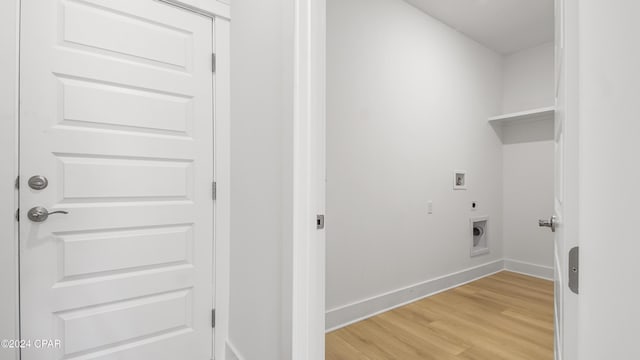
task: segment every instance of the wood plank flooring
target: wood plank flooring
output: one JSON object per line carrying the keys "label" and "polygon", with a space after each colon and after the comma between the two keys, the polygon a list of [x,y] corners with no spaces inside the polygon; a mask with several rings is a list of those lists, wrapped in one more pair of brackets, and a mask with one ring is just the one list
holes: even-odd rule
{"label": "wood plank flooring", "polygon": [[326,360],[375,360],[382,359],[417,360],[446,360],[450,359],[483,360],[552,360],[554,343],[553,314],[553,282],[509,272],[505,271],[390,311],[326,334]]}

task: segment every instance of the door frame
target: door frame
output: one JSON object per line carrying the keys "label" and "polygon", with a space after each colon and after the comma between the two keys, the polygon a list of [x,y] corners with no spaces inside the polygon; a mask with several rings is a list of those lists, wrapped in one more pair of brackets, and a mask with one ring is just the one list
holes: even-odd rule
{"label": "door frame", "polygon": [[[8,305],[0,307],[0,339],[18,339],[20,334],[19,309],[19,250],[18,227],[14,217],[15,212],[18,207],[18,193],[13,185],[19,173],[19,76],[20,0],[11,0],[0,2],[0,48],[4,49],[0,56],[0,78],[9,80],[0,83],[0,165],[4,169],[0,173],[0,238],[7,242],[0,245],[0,280],[3,286],[2,303]],[[157,0],[212,18],[214,28],[214,51],[216,55],[216,64],[214,100],[214,176],[216,183],[216,199],[214,203],[214,268],[216,320],[213,343],[215,350],[214,358],[224,360],[228,331],[230,275],[230,89],[230,5],[220,1],[182,0]],[[0,348],[1,355],[10,354],[11,358],[16,360],[20,358],[19,352]]]}
{"label": "door frame", "polygon": [[[326,151],[325,147],[326,135],[325,111],[326,75],[325,63],[326,59],[326,0],[295,0],[294,29],[294,64],[293,185],[293,238],[292,251],[286,252],[292,265],[292,323],[293,359],[324,360],[325,333],[324,329],[325,261],[325,231],[312,231],[316,225],[310,226],[309,219],[314,214],[324,214],[325,209]],[[570,115],[571,141],[567,145],[571,170],[569,180],[572,186],[566,211],[571,213],[570,232],[573,242],[577,242],[579,222],[578,206],[578,161],[579,141],[578,137],[579,115],[576,110],[579,100],[577,74],[578,65],[577,38],[577,0],[567,0],[570,4],[566,16],[568,32],[567,40],[572,42],[572,76],[568,77],[570,96],[569,106],[572,110]],[[565,360],[575,359],[580,346],[575,338],[564,347],[571,349]],[[578,332],[579,320],[576,313],[567,320],[573,331]],[[329,216],[326,223],[332,222]]]}
{"label": "door frame", "polygon": [[[18,173],[18,89],[19,80],[18,76],[19,62],[18,51],[19,41],[19,16],[20,0],[9,0],[0,3],[0,46],[3,50],[0,54],[0,78],[5,80],[0,83],[0,164],[3,168],[0,172],[0,225],[0,238],[2,242],[0,249],[0,278],[3,288],[0,301],[4,306],[0,307],[0,339],[17,339],[19,335],[19,295],[18,258],[19,250],[17,238],[18,227],[14,217],[18,202],[17,191],[15,187],[15,180]],[[10,354],[10,359],[20,359],[18,350],[0,349],[0,355]]]}
{"label": "door frame", "polygon": [[[568,266],[569,251],[574,247],[580,246],[580,156],[580,91],[579,87],[580,67],[579,49],[580,45],[579,0],[555,0],[559,7],[558,12],[558,44],[556,48],[559,53],[556,58],[556,101],[559,97],[558,90],[563,90],[562,102],[556,103],[556,111],[561,113],[564,141],[563,152],[564,160],[562,164],[563,179],[562,188],[564,200],[562,205],[564,218],[560,220],[559,226],[563,227],[564,246],[559,253],[554,253],[554,267],[558,267],[559,261],[555,256],[562,256],[565,260],[563,264],[567,265],[561,272],[563,278],[561,282],[563,293],[561,300],[563,322],[561,338],[560,360],[578,360],[580,351],[579,334],[580,295],[572,293],[568,286]],[[584,268],[585,264],[579,261],[580,267]],[[561,81],[563,85],[562,89],[558,86]]]}
{"label": "door frame", "polygon": [[291,359],[324,360],[325,337],[325,230],[317,227],[317,215],[325,215],[325,186],[326,178],[325,163],[326,103],[325,99],[326,87],[326,0],[295,0],[293,19],[293,120],[292,128],[293,142],[292,174],[293,178],[292,228],[292,239],[284,253],[290,258],[284,260],[290,265],[287,280],[291,281],[291,297],[284,301],[291,301]]}

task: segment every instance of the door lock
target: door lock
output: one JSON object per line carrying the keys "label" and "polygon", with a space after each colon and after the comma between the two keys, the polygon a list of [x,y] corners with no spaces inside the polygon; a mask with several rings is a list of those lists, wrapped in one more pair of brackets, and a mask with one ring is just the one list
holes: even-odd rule
{"label": "door lock", "polygon": [[67,214],[70,212],[62,210],[50,212],[45,208],[40,206],[37,206],[30,209],[27,214],[29,219],[34,222],[43,222],[47,220],[50,215],[57,214]]}
{"label": "door lock", "polygon": [[48,180],[46,177],[39,175],[35,175],[37,176],[32,176],[28,181],[28,183],[29,187],[35,190],[41,190],[45,189],[48,185]]}
{"label": "door lock", "polygon": [[552,216],[549,220],[539,220],[539,227],[547,227],[551,228],[552,232],[556,232],[557,220],[556,216]]}

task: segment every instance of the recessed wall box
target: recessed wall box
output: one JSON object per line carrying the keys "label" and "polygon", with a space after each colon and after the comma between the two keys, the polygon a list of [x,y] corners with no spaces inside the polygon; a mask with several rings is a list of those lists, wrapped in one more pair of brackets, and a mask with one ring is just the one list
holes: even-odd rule
{"label": "recessed wall box", "polygon": [[467,188],[467,180],[466,171],[456,170],[454,173],[453,180],[454,184],[453,189],[456,190],[466,190]]}
{"label": "recessed wall box", "polygon": [[470,252],[471,257],[479,256],[480,255],[489,253],[489,244],[488,223],[489,219],[488,215],[483,217],[470,218],[470,237],[471,241]]}

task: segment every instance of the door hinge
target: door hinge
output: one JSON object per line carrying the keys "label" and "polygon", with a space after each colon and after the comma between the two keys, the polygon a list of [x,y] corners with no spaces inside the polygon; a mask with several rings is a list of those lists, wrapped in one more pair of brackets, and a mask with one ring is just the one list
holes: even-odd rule
{"label": "door hinge", "polygon": [[15,187],[18,191],[20,187],[20,176],[17,176],[15,180]]}
{"label": "door hinge", "polygon": [[18,223],[20,220],[20,209],[18,208],[15,213],[15,218]]}
{"label": "door hinge", "polygon": [[316,225],[317,229],[324,229],[325,225],[325,216],[321,214],[319,214],[318,216],[317,214]]}
{"label": "door hinge", "polygon": [[215,309],[212,309],[211,316],[211,320],[212,328],[215,328],[216,322],[216,313]]}
{"label": "door hinge", "polygon": [[214,182],[212,182],[212,199],[215,200],[216,200],[217,196],[217,184],[214,180]]}
{"label": "door hinge", "polygon": [[214,53],[212,53],[212,72],[215,73],[216,71],[216,54]]}
{"label": "door hinge", "polygon": [[579,294],[579,247],[573,247],[569,252],[569,259],[568,263],[569,267],[568,272],[568,285],[571,291],[575,293],[575,294]]}

